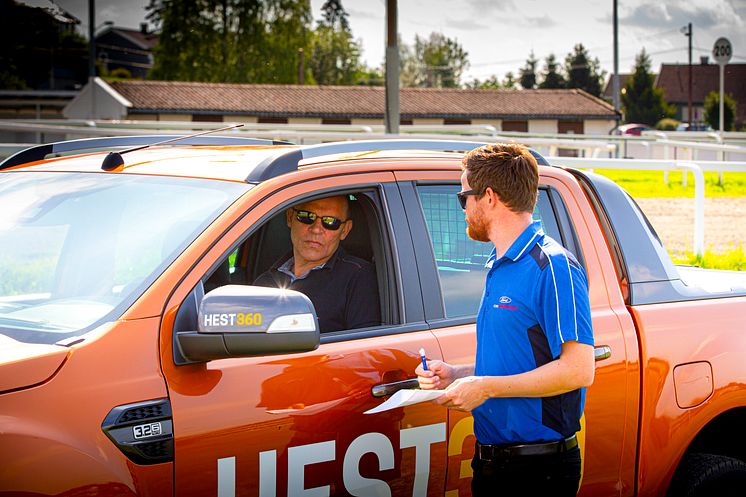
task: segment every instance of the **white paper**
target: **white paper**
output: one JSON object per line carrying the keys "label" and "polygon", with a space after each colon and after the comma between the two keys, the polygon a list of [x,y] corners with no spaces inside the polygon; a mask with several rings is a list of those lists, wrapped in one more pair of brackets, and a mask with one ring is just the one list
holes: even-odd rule
{"label": "white paper", "polygon": [[403,389],[397,391],[387,400],[378,406],[367,411],[363,414],[373,414],[409,405],[434,400],[441,396],[445,390],[431,390],[409,389]]}

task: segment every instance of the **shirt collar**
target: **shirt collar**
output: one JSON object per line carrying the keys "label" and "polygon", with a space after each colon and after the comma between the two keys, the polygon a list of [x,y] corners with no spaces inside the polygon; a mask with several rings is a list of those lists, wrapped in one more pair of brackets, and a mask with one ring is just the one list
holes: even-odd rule
{"label": "shirt collar", "polygon": [[[534,244],[544,235],[540,221],[533,221],[518,237],[511,245],[502,257],[516,261],[530,251],[530,247]],[[491,269],[496,259],[496,250],[494,247],[485,265],[485,266]]]}
{"label": "shirt collar", "polygon": [[341,245],[328,260],[321,264],[312,268],[305,273],[299,276],[296,276],[293,270],[294,262],[294,256],[291,255],[284,263],[276,267],[277,270],[285,274],[291,278],[291,283],[297,280],[306,278],[312,271],[326,268],[333,269],[338,258],[346,253]]}

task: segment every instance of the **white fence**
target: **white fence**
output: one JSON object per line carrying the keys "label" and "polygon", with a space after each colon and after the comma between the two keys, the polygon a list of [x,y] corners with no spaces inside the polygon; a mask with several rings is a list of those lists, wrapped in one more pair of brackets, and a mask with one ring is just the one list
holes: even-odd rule
{"label": "white fence", "polygon": [[[693,247],[697,254],[703,254],[704,238],[704,171],[718,171],[721,181],[723,172],[746,172],[746,133],[669,132],[648,131],[641,136],[549,134],[533,134],[513,132],[500,132],[492,125],[421,126],[403,125],[399,135],[386,135],[382,125],[285,125],[248,123],[241,128],[220,134],[290,141],[299,144],[311,144],[333,141],[409,138],[481,141],[487,142],[508,141],[519,142],[534,148],[554,163],[588,169],[663,170],[666,183],[668,170],[680,170],[693,173],[695,183]],[[223,127],[230,123],[215,123],[159,121],[17,120],[0,120],[0,132],[31,135],[37,143],[84,137],[187,133]],[[32,145],[32,143],[0,143],[0,159]],[[579,157],[557,156],[560,151],[571,153]],[[684,186],[688,175],[683,174]]]}

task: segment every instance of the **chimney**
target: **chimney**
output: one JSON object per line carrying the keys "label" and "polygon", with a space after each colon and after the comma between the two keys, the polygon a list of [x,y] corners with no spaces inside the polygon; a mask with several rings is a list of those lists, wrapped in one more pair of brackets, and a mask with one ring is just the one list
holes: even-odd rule
{"label": "chimney", "polygon": [[148,23],[144,22],[143,22],[141,23],[140,24],[140,30],[142,34],[148,34]]}
{"label": "chimney", "polygon": [[700,57],[701,65],[708,65],[709,61],[709,57],[707,56],[702,56]]}

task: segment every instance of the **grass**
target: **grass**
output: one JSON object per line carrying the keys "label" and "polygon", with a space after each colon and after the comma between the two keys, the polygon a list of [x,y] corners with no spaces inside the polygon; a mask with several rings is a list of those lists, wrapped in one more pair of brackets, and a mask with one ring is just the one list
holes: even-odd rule
{"label": "grass", "polygon": [[[594,172],[604,175],[624,188],[632,197],[638,198],[685,197],[694,198],[694,179],[692,173],[688,174],[687,187],[682,187],[682,171],[670,171],[668,184],[663,182],[664,171],[594,169]],[[746,196],[746,173],[723,173],[723,186],[718,184],[718,172],[705,172],[705,197],[731,197]]]}
{"label": "grass", "polygon": [[736,248],[728,249],[721,253],[714,252],[710,249],[706,250],[702,257],[690,252],[682,256],[672,256],[673,262],[677,264],[684,264],[712,269],[721,269],[742,271],[746,271],[746,254],[742,245]]}

